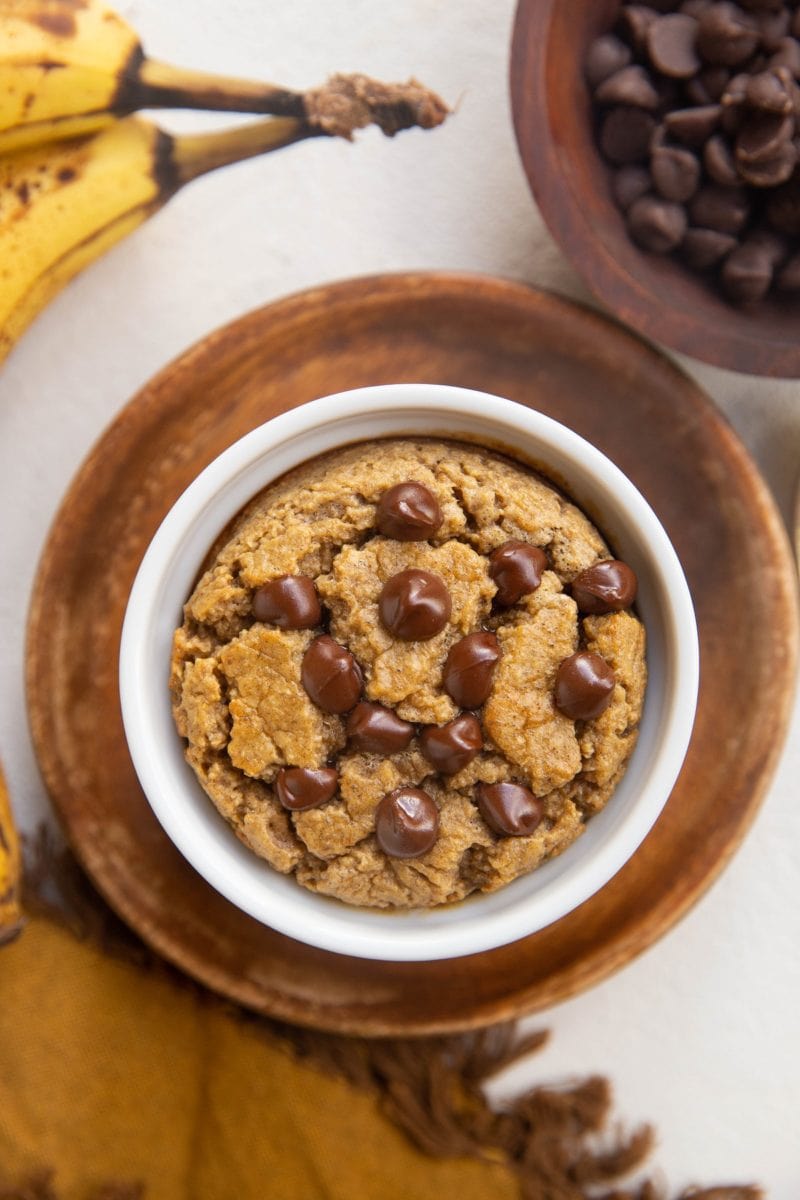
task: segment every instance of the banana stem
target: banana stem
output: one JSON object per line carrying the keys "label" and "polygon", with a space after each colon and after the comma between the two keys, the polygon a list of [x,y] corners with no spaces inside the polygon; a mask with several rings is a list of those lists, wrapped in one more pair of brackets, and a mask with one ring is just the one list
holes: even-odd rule
{"label": "banana stem", "polygon": [[173,187],[179,187],[210,171],[255,156],[271,152],[308,138],[325,135],[323,130],[310,126],[306,121],[289,118],[271,118],[240,127],[195,135],[177,135],[169,139],[168,150],[169,166]]}
{"label": "banana stem", "polygon": [[135,82],[127,94],[122,92],[124,108],[187,108],[214,111],[230,111],[300,118],[305,115],[304,100],[302,93],[269,84],[176,67],[169,64],[144,59],[139,66]]}

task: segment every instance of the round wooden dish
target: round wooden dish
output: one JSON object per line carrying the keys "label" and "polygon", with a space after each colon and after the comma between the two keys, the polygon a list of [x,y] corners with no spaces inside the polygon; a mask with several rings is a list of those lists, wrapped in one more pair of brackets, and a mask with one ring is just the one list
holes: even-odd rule
{"label": "round wooden dish", "polygon": [[[112,906],[159,952],[214,989],[268,1015],[324,1029],[372,1035],[452,1031],[486,1024],[550,1005],[605,977],[648,946],[678,919],[717,875],[745,834],[779,753],[792,693],[797,631],[793,569],[786,535],[757,468],[705,395],[661,355],[594,312],[522,286],[482,277],[414,274],[358,280],[316,289],[259,310],[207,338],[155,378],[121,413],[81,467],[56,519],[36,579],[29,622],[28,695],[33,736],[48,789],[81,862]],[[196,875],[161,831],[136,780],[123,736],[117,688],[118,642],[128,591],[146,546],[168,508],[201,468],[243,433],[281,411],[339,389],[402,380],[448,383],[492,391],[548,413],[587,437],[620,465],[653,503],[683,560],[696,603],[701,642],[701,692],[695,732],[685,766],[661,819],[636,855],[602,892],[554,926],[511,946],[473,957],[421,964],[379,963],[341,957],[291,941],[242,914]]]}
{"label": "round wooden dish", "polygon": [[800,302],[781,297],[779,301],[766,301],[754,312],[746,312],[726,303],[702,278],[670,258],[640,251],[630,238],[610,191],[610,171],[596,150],[588,91],[582,73],[587,48],[595,36],[610,29],[619,0],[518,0],[511,55],[511,98],[517,141],[528,180],[544,220],[570,261],[596,296],[624,323],[669,347],[715,365],[750,374],[792,378],[800,376]]}

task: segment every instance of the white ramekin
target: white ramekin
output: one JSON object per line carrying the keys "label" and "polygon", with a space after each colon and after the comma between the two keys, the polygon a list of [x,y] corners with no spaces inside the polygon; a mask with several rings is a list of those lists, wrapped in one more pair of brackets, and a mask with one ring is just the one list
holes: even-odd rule
{"label": "white ramekin", "polygon": [[[678,558],[660,522],[635,486],[597,449],[557,422],[521,405],[483,393],[438,385],[398,384],[355,390],[318,400],[281,415],[243,437],[209,465],[174,504],[145,553],[129,599],[121,643],[120,686],[125,731],[137,774],[157,818],[181,853],[212,886],[252,917],[293,938],[341,954],[387,960],[419,961],[463,956],[511,942],[557,921],[603,887],[634,853],[660,814],[681,767],[690,740],[698,687],[698,640],[692,602]],[[323,452],[357,441],[396,435],[460,437],[506,447],[545,468],[597,522],[617,553],[639,576],[638,608],[647,629],[649,681],[639,740],[622,781],[605,809],[589,821],[585,833],[562,855],[497,892],[434,910],[392,913],[358,909],[305,890],[244,847],[207,799],[186,762],[172,718],[167,683],[172,635],[205,554],[221,530],[252,496],[286,471]]]}

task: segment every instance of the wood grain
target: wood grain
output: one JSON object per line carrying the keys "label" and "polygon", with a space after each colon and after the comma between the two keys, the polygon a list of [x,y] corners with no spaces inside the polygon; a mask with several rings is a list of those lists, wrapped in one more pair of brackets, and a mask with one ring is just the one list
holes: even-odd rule
{"label": "wood grain", "polygon": [[[82,466],[57,516],[40,565],[30,612],[27,659],[30,722],[44,779],[76,853],[107,900],[159,952],[214,989],[266,1014],[319,1028],[373,1035],[458,1030],[493,1022],[552,1004],[603,978],[645,949],[685,912],[729,860],[756,811],[782,744],[793,689],[797,639],[795,580],[787,537],[766,487],[743,447],[704,394],[661,355],[602,316],[546,294],[485,277],[414,274],[353,281],[316,289],[264,308],[208,337],[154,379],[121,413]],[[683,561],[697,608],[702,657],[700,705],[688,759],[663,815],[634,858],[598,895],[555,925],[507,948],[444,963],[372,963],[326,953],[289,940],[242,914],[196,875],[160,830],[134,775],[122,730],[117,685],[118,645],[126,597],[146,546],[169,507],[200,469],[235,439],[273,415],[328,392],[391,381],[439,382],[495,392],[554,416],[595,443],[633,479],[658,511]]]}
{"label": "wood grain", "polygon": [[511,89],[514,124],[522,162],[542,216],[571,263],[594,293],[618,319],[658,342],[712,364],[750,374],[794,378],[800,376],[800,301],[786,296],[766,301],[752,313],[728,304],[701,278],[670,257],[646,253],[632,242],[610,191],[611,172],[596,149],[589,94],[582,74],[587,47],[596,35],[610,29],[619,0],[519,0],[512,41]]}

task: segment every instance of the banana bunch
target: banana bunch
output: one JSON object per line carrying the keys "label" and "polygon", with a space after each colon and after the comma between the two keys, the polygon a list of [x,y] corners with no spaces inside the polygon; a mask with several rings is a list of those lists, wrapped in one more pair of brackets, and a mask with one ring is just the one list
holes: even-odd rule
{"label": "banana bunch", "polygon": [[22,925],[20,903],[20,880],[21,872],[19,844],[12,817],[8,794],[3,775],[0,769],[0,945],[10,940],[19,932]]}
{"label": "banana bunch", "polygon": [[[321,87],[305,92],[178,68],[147,59],[135,34],[116,13],[98,0],[0,0],[0,361],[46,302],[75,274],[144,221],[185,184],[210,170],[255,155],[264,154],[310,137],[339,136],[351,139],[355,130],[376,123],[388,137],[409,127],[434,128],[449,112],[441,100],[413,79],[405,84],[382,84],[361,75],[334,76]],[[267,119],[220,132],[173,137],[153,123],[130,114],[143,107],[180,107],[268,114]]]}

